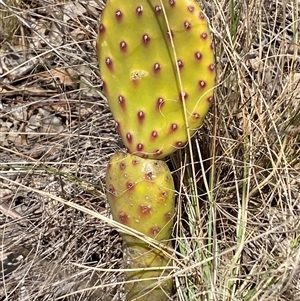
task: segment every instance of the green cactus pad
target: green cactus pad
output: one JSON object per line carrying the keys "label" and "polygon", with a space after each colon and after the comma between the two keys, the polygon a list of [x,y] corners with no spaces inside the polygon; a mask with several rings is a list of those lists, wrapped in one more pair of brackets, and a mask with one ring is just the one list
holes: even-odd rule
{"label": "green cactus pad", "polygon": [[[115,153],[110,159],[107,169],[106,180],[108,201],[110,205],[112,215],[115,220],[152,238],[159,240],[165,240],[170,238],[173,223],[174,209],[174,197],[175,193],[173,179],[168,167],[165,162],[159,160],[145,159],[134,155],[122,153]],[[126,243],[136,243],[137,239],[131,235],[121,234]]]}
{"label": "green cactus pad", "polygon": [[[170,245],[170,241],[173,224],[175,208],[174,197],[175,193],[173,179],[168,167],[165,162],[160,160],[146,159],[131,154],[117,153],[111,156],[107,169],[106,178],[107,192],[107,196],[113,218],[117,221],[131,228],[140,232],[146,236],[155,239],[165,246]],[[168,301],[172,291],[172,278],[165,281],[164,278],[169,274],[169,270],[162,269],[170,264],[170,256],[166,254],[158,248],[153,248],[145,241],[129,234],[121,233],[125,244],[124,253],[125,268],[130,269],[137,269],[152,268],[152,271],[134,270],[125,272],[125,278],[127,282],[125,286],[125,290],[127,295],[126,300],[157,301]]]}
{"label": "green cactus pad", "polygon": [[[103,84],[103,88],[106,95],[118,129],[124,143],[131,153],[146,158],[162,159],[187,143],[186,125],[182,101],[185,101],[189,129],[191,135],[199,128],[212,103],[213,89],[215,81],[214,58],[212,44],[206,19],[195,0],[162,0],[171,30],[169,33],[160,0],[108,0],[101,18],[97,42],[99,63]],[[179,69],[183,88],[183,96],[179,84],[176,63]],[[170,33],[173,39],[177,57],[175,61],[170,39]]]}

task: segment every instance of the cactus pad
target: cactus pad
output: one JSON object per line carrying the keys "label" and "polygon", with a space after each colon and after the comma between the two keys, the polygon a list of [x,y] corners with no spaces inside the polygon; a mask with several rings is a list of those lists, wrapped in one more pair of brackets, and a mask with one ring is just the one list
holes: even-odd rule
{"label": "cactus pad", "polygon": [[[107,195],[113,217],[117,221],[125,225],[161,242],[165,246],[170,245],[171,234],[173,223],[175,206],[174,201],[174,185],[172,176],[165,162],[160,160],[145,159],[134,155],[122,153],[115,153],[110,159],[107,169],[106,179],[107,185]],[[148,243],[129,234],[121,233],[125,244],[124,251],[124,256],[125,268],[134,270],[125,272],[125,278],[127,282],[125,286],[125,290],[127,294],[126,300],[157,301],[162,301],[169,300],[172,290],[172,278],[165,281],[162,279],[168,275],[168,270],[161,269],[170,264],[170,256],[166,254],[158,248],[151,247]],[[151,271],[145,271],[144,268],[152,268]],[[136,268],[143,269],[137,271]]]}
{"label": "cactus pad", "polygon": [[[184,116],[183,101],[185,102],[189,130],[191,135],[198,129],[210,107],[212,100],[215,81],[214,60],[212,45],[206,18],[195,0],[162,0],[171,31],[169,31],[160,0],[108,0],[100,21],[97,43],[99,63],[104,89],[119,132],[125,145],[131,153],[146,158],[161,159],[187,143],[187,128]],[[173,39],[177,56],[175,60],[170,38],[170,34]],[[177,71],[177,65],[179,70],[182,83],[182,91],[180,87]]]}
{"label": "cactus pad", "polygon": [[[106,180],[108,200],[114,220],[119,222],[148,236],[157,240],[164,240],[170,238],[173,223],[174,207],[174,185],[172,176],[165,162],[158,160],[145,159],[134,155],[122,153],[115,153],[110,159],[107,169]],[[137,238],[126,234],[122,234],[123,239],[128,243],[137,243]]]}

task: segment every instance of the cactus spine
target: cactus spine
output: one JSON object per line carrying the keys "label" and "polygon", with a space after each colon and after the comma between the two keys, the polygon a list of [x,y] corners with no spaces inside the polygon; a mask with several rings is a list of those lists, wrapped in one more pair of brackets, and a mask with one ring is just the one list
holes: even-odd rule
{"label": "cactus spine", "polygon": [[[117,153],[111,157],[107,170],[107,196],[114,219],[150,237],[162,242],[170,239],[174,213],[174,186],[171,174],[166,164],[158,159],[164,158],[186,144],[189,138],[201,125],[212,101],[215,76],[212,46],[206,19],[195,0],[108,0],[100,21],[97,41],[99,65],[103,82],[104,91],[121,137],[130,154]],[[160,301],[169,300],[172,290],[172,284],[169,280],[156,287],[151,286],[167,273],[155,268],[150,272],[126,272],[126,280],[146,279],[152,277],[157,279],[130,283],[125,286],[128,301],[135,300],[155,300]],[[124,257],[128,268],[168,266],[169,256],[160,254],[159,250],[151,247],[143,241],[127,234],[121,234],[125,243]]]}

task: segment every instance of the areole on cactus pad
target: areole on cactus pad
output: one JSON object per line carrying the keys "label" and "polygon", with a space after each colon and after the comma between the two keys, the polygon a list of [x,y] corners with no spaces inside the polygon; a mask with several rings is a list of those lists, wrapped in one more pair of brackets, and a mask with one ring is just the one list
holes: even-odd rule
{"label": "areole on cactus pad", "polygon": [[[215,80],[214,57],[207,21],[197,2],[192,0],[108,0],[101,18],[97,43],[99,63],[103,84],[103,88],[106,95],[119,132],[125,145],[130,153],[147,158],[161,159],[185,145],[188,139],[187,127],[192,135],[202,123],[212,101]],[[175,51],[172,46],[173,40]],[[186,109],[184,110],[183,101]]]}

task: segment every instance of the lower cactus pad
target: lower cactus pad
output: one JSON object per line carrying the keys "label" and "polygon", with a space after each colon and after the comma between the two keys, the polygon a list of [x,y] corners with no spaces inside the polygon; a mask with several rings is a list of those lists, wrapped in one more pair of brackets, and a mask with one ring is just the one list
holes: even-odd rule
{"label": "lower cactus pad", "polygon": [[[173,179],[170,170],[164,161],[141,158],[137,156],[120,152],[113,155],[110,159],[107,169],[106,181],[107,185],[107,195],[111,210],[112,215],[115,220],[131,228],[140,232],[145,236],[158,240],[163,247],[169,245],[172,231],[175,207],[174,200],[175,192]],[[154,300],[159,301],[169,300],[167,296],[171,295],[172,287],[172,279],[165,281],[162,279],[168,274],[168,270],[162,268],[168,266],[170,261],[170,256],[165,253],[161,249],[152,247],[145,241],[127,233],[121,233],[125,245],[124,257],[125,267],[130,269],[143,268],[154,268],[150,271],[132,271],[124,273],[127,281],[134,281],[125,285],[127,296],[127,301],[135,300],[148,301]]]}
{"label": "lower cactus pad", "polygon": [[[148,159],[144,159],[137,156],[120,152],[113,155],[110,159],[107,169],[106,181],[107,187],[107,195],[111,210],[112,215],[115,220],[150,237],[160,241],[170,238],[173,223],[174,209],[174,184],[172,176],[167,165],[164,161]],[[122,234],[123,238],[126,242],[136,241],[134,237],[126,234]]]}

